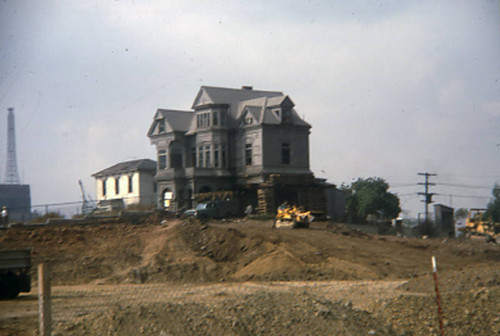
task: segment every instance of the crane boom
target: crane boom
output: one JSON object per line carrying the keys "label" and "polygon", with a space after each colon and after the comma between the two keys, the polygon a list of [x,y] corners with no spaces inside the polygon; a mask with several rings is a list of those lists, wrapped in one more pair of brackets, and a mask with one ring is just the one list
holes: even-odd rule
{"label": "crane boom", "polygon": [[82,201],[82,213],[83,215],[87,215],[93,212],[95,208],[93,202],[90,197],[87,197],[84,189],[83,184],[81,180],[78,180],[79,184],[81,193]]}

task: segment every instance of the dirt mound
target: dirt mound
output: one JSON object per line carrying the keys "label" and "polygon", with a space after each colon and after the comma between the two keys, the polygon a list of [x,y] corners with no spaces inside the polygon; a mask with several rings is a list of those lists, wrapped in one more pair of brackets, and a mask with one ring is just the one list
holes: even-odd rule
{"label": "dirt mound", "polygon": [[48,226],[33,228],[18,227],[0,231],[0,242],[2,249],[17,248],[32,248],[33,261],[50,263],[54,277],[53,284],[60,284],[149,282],[154,283],[169,281],[191,282],[231,280],[340,280],[412,278],[430,273],[430,257],[436,255],[441,270],[458,270],[468,265],[480,263],[497,263],[500,259],[500,246],[470,241],[428,239],[427,240],[368,235],[350,229],[345,225],[326,226],[315,222],[312,229],[284,230],[271,229],[271,222],[261,221],[234,221],[201,223],[195,220],[168,219],[161,221],[137,224],[125,223],[114,223],[87,225]]}
{"label": "dirt mound", "polygon": [[[441,302],[443,313],[443,325],[447,335],[467,336],[472,335],[500,335],[500,319],[498,313],[500,309],[500,286],[493,287],[482,287],[467,291],[449,292],[441,294]],[[378,316],[389,322],[398,330],[411,330],[416,335],[439,335],[439,328],[437,310],[437,306],[434,295],[423,296],[419,295],[403,295],[395,299],[391,300],[376,308]]]}

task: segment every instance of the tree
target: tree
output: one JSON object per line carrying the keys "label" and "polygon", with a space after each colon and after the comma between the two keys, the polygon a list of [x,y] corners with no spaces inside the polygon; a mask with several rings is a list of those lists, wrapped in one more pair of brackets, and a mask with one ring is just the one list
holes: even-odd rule
{"label": "tree", "polygon": [[468,210],[464,208],[458,208],[454,213],[455,220],[456,219],[462,219],[467,218],[468,214]]}
{"label": "tree", "polygon": [[500,187],[496,182],[492,191],[492,194],[494,198],[488,203],[487,210],[487,216],[493,220],[495,222],[500,222]]}
{"label": "tree", "polygon": [[346,193],[346,213],[350,221],[355,222],[365,222],[368,215],[374,215],[380,219],[389,219],[396,218],[401,211],[399,203],[399,198],[394,194],[388,192],[389,184],[382,178],[375,177],[365,179],[359,178],[348,187],[342,185],[341,189]]}

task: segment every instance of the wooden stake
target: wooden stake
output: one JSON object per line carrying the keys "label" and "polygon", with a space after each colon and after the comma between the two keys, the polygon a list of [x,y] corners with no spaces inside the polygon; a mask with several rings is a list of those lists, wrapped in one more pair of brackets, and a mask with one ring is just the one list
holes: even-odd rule
{"label": "wooden stake", "polygon": [[44,263],[38,265],[38,282],[39,304],[39,314],[40,336],[51,336],[51,296],[50,273],[48,267]]}
{"label": "wooden stake", "polygon": [[440,297],[438,285],[437,273],[437,269],[436,260],[434,256],[433,255],[431,261],[432,259],[433,274],[434,278],[436,295],[436,299],[438,310],[438,314],[440,330],[440,335],[443,336],[444,334],[444,330],[442,316],[442,310],[440,301]]}

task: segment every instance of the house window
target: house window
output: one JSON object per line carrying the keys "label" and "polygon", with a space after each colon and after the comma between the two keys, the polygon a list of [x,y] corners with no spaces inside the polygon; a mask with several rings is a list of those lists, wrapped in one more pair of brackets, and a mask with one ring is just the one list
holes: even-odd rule
{"label": "house window", "polygon": [[290,164],[290,144],[288,143],[282,143],[281,148],[281,154],[282,164]]}
{"label": "house window", "polygon": [[128,176],[128,193],[133,193],[133,176],[129,175],[131,176]]}
{"label": "house window", "polygon": [[252,165],[252,144],[248,143],[245,146],[245,162],[247,166]]}
{"label": "house window", "polygon": [[119,195],[118,194],[120,193],[119,182],[119,177],[116,177],[115,180],[115,194]]}
{"label": "house window", "polygon": [[247,125],[251,125],[253,123],[253,119],[252,117],[247,115],[244,120],[244,124]]}
{"label": "house window", "polygon": [[195,167],[197,166],[196,161],[196,147],[192,147],[191,150],[191,167]]}
{"label": "house window", "polygon": [[106,179],[103,179],[102,182],[102,193],[103,197],[106,196]]}
{"label": "house window", "polygon": [[281,116],[280,109],[275,109],[277,110],[274,110],[275,115],[279,118],[281,118]]}
{"label": "house window", "polygon": [[218,111],[214,111],[212,114],[212,121],[214,126],[217,126],[218,124],[218,119],[219,113]]}
{"label": "house window", "polygon": [[165,132],[165,121],[164,119],[160,119],[159,121],[158,119],[158,132],[161,133]]}
{"label": "house window", "polygon": [[214,148],[214,166],[215,168],[219,168],[220,167],[219,152],[219,145],[215,145]]}
{"label": "house window", "polygon": [[203,167],[203,146],[199,146],[198,149],[198,156],[197,167]]}
{"label": "house window", "polygon": [[172,205],[171,204],[173,197],[173,192],[168,189],[166,189],[163,193],[163,204],[164,208],[168,208]]}
{"label": "house window", "polygon": [[197,128],[205,128],[210,126],[210,112],[204,112],[206,113],[201,113],[197,114]]}
{"label": "house window", "polygon": [[205,167],[208,168],[211,166],[210,161],[211,154],[210,151],[210,145],[207,145],[205,148]]}
{"label": "house window", "polygon": [[221,146],[221,157],[222,167],[225,168],[226,168],[227,164],[226,153],[226,146],[227,145],[223,144]]}
{"label": "house window", "polygon": [[158,165],[159,169],[165,169],[167,165],[167,155],[166,150],[163,149],[158,151]]}
{"label": "house window", "polygon": [[226,117],[225,111],[220,111],[220,125],[223,126],[225,125]]}

